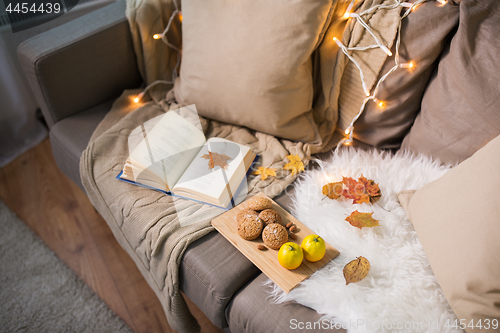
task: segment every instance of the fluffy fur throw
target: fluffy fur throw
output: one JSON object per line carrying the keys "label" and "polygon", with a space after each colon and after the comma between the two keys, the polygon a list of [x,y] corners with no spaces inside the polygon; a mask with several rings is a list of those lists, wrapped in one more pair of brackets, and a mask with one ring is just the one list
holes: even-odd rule
{"label": "fluffy fur throw", "polygon": [[[330,161],[321,163],[318,170],[305,172],[298,182],[292,212],[298,219],[340,251],[340,255],[286,295],[271,282],[276,303],[294,301],[314,309],[326,319],[342,324],[352,332],[387,332],[391,331],[420,332],[453,332],[452,328],[445,327],[447,322],[451,325],[456,318],[445,298],[412,225],[398,201],[397,193],[403,190],[415,190],[440,177],[449,169],[425,157],[414,157],[404,153],[392,154],[360,151],[345,149],[334,155]],[[337,200],[325,199],[321,192],[322,186],[328,182],[341,181],[343,176],[357,178],[362,175],[379,183],[382,195],[377,204],[352,204],[352,200],[341,198]],[[346,285],[343,275],[343,267],[358,256],[365,256],[371,262],[371,269],[367,277],[360,282]],[[355,210],[362,212],[374,212],[373,217],[379,221],[381,226],[359,230],[344,220]]]}

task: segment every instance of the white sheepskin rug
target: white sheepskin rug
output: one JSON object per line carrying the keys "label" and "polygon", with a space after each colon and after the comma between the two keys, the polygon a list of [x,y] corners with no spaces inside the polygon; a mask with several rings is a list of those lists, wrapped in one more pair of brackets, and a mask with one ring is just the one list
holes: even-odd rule
{"label": "white sheepskin rug", "polygon": [[[287,294],[271,282],[273,299],[278,303],[294,301],[311,308],[324,315],[323,320],[332,320],[352,332],[463,332],[446,326],[451,325],[456,319],[430,267],[428,260],[414,229],[397,197],[397,193],[404,190],[416,190],[445,174],[449,169],[425,157],[416,157],[403,153],[394,154],[359,151],[351,148],[341,150],[317,170],[304,173],[298,182],[293,200],[292,214],[341,252],[339,256]],[[343,198],[332,200],[322,195],[322,186],[329,182],[341,181],[343,176],[357,179],[362,175],[378,183],[382,194],[378,204],[352,204],[352,200]],[[360,256],[367,258],[371,264],[371,270],[364,280],[346,285],[342,270],[346,264]],[[357,229],[344,220],[355,210],[362,212],[373,212],[373,218],[379,220],[379,227]]]}

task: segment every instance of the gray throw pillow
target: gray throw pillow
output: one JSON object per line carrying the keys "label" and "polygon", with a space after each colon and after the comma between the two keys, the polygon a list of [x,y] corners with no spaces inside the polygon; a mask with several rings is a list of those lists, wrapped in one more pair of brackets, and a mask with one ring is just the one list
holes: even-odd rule
{"label": "gray throw pillow", "polygon": [[460,4],[460,16],[458,29],[441,59],[438,67],[423,97],[422,108],[411,130],[404,140],[402,148],[432,156],[446,163],[455,163],[463,161],[491,140],[500,134],[500,79],[498,74],[500,50],[500,0],[463,0]]}
{"label": "gray throw pillow", "polygon": [[[450,34],[457,25],[459,16],[459,7],[448,1],[444,6],[435,1],[429,1],[418,6],[402,21],[400,53],[400,61],[407,64],[411,62],[415,65],[411,68],[399,68],[394,72],[381,84],[377,98],[384,103],[382,108],[376,102],[370,101],[366,104],[364,111],[354,125],[354,138],[364,143],[380,148],[399,148],[405,136],[410,129],[420,109],[423,95],[433,71],[437,65],[437,61],[445,46],[451,38]],[[395,42],[391,50],[394,55],[387,58],[378,76],[377,81],[394,66]],[[340,103],[341,111],[344,99],[341,91]]]}

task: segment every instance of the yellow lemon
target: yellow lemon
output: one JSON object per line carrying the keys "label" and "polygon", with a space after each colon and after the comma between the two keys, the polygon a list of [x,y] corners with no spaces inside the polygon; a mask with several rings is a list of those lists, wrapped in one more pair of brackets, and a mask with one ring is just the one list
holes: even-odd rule
{"label": "yellow lemon", "polygon": [[324,240],[320,236],[316,235],[309,235],[304,238],[302,242],[301,246],[303,250],[305,259],[311,262],[315,262],[320,260],[324,257],[326,250],[326,245]]}
{"label": "yellow lemon", "polygon": [[303,258],[303,253],[301,247],[297,244],[293,242],[288,242],[283,244],[279,250],[278,257],[279,262],[283,267],[291,270],[299,267],[302,262]]}

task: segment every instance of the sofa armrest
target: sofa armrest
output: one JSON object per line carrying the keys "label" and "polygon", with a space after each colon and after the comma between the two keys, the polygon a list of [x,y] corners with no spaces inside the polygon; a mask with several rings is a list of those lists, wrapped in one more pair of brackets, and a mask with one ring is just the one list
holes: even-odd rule
{"label": "sofa armrest", "polygon": [[119,96],[124,89],[138,87],[142,81],[137,65],[128,23],[125,14],[125,0],[121,0],[115,3],[34,37],[22,43],[18,49],[18,54],[21,64],[49,127],[53,126],[56,122],[67,117]]}

